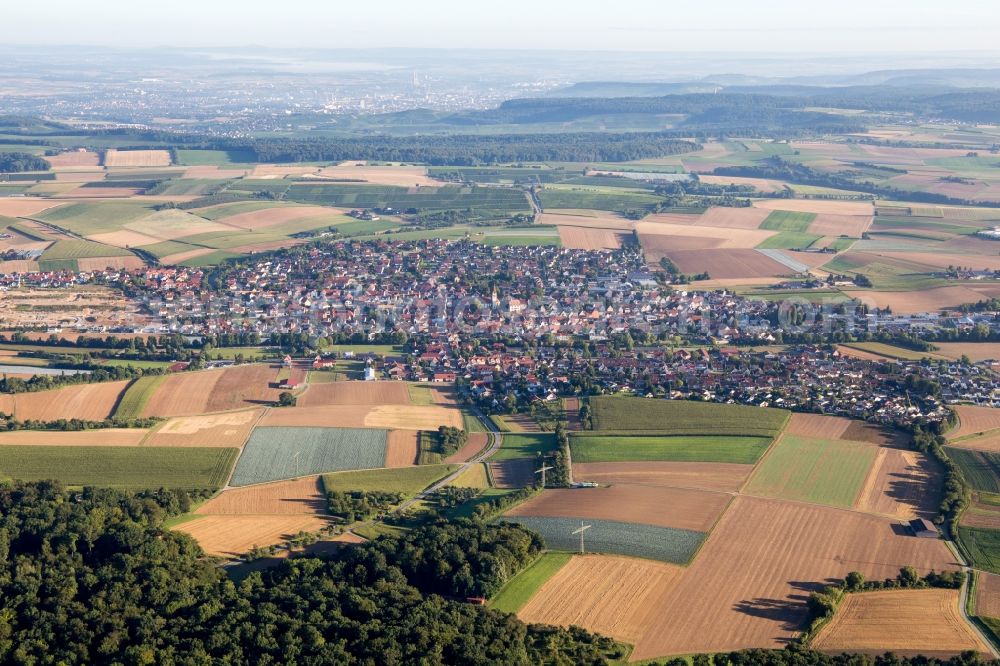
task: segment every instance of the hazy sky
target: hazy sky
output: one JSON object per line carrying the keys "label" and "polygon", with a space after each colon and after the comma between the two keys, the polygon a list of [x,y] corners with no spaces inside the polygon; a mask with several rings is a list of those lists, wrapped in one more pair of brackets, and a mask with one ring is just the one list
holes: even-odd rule
{"label": "hazy sky", "polygon": [[679,51],[856,52],[998,51],[1000,4],[995,0],[623,0],[289,0],[169,0],[163,3],[146,0],[47,0],[43,3],[5,2],[0,15],[0,43],[74,44],[136,46],[235,46],[253,44],[281,47],[421,47]]}

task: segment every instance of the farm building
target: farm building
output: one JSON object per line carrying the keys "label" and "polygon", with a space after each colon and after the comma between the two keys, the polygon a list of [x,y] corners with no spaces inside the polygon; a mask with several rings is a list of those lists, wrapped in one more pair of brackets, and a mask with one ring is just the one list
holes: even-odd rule
{"label": "farm building", "polygon": [[910,529],[916,537],[925,538],[939,538],[939,532],[936,526],[930,521],[923,518],[918,518],[910,521],[909,524]]}

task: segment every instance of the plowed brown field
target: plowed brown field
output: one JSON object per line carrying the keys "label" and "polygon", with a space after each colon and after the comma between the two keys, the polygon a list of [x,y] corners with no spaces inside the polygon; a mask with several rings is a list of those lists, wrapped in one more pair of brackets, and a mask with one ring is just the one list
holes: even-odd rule
{"label": "plowed brown field", "polygon": [[535,481],[536,475],[536,465],[532,459],[512,459],[503,461],[488,463],[495,487],[500,488],[517,488],[532,485]]}
{"label": "plowed brown field", "polygon": [[298,404],[305,407],[325,405],[411,405],[407,386],[401,382],[380,382],[340,381],[311,385],[299,399]]}
{"label": "plowed brown field", "polygon": [[948,589],[921,589],[917,590],[888,590],[846,595],[834,617],[812,640],[811,647],[816,650],[837,654],[845,652],[875,655],[890,651],[901,656],[938,656],[955,655],[967,649],[989,655],[988,648],[959,613],[959,591]]}
{"label": "plowed brown field", "polygon": [[957,569],[955,559],[942,541],[909,537],[894,532],[894,521],[857,512],[796,503],[740,496],[735,499],[680,580],[662,595],[647,601],[656,611],[655,619],[639,641],[631,658],[637,660],[667,655],[734,650],[749,647],[779,648],[798,634],[805,616],[807,594],[830,578],[841,578],[854,569],[873,579],[897,576],[899,568],[910,564],[922,572]]}
{"label": "plowed brown field", "polygon": [[573,463],[574,481],[591,481],[603,484],[636,484],[728,492],[737,491],[753,469],[752,465],[728,463],[701,463],[644,461],[640,462],[580,463]]}
{"label": "plowed brown field", "polygon": [[388,433],[386,449],[385,466],[391,468],[412,466],[416,464],[419,450],[418,443],[418,431],[406,430],[393,430]]}
{"label": "plowed brown field", "polygon": [[[744,249],[753,248],[768,238],[775,235],[775,231],[741,228],[724,228],[716,226],[704,226],[699,224],[688,226],[641,221],[636,224],[636,230],[641,237],[657,235],[684,238],[696,238],[721,240],[720,248],[740,248]],[[726,209],[744,211],[753,209]]]}
{"label": "plowed brown field", "polygon": [[150,398],[143,411],[143,416],[158,416],[163,417],[200,414],[208,411],[207,404],[210,394],[222,377],[223,372],[219,370],[177,373],[169,376]]}
{"label": "plowed brown field", "polygon": [[312,476],[298,479],[248,487],[227,489],[198,508],[194,513],[201,515],[320,515],[326,513],[326,499],[319,476]]}
{"label": "plowed brown field", "polygon": [[812,414],[793,413],[790,418],[784,430],[786,434],[825,439],[840,439],[851,423],[850,419]]}
{"label": "plowed brown field", "polygon": [[781,210],[797,212],[810,212],[820,214],[852,215],[859,216],[869,216],[873,214],[874,210],[872,203],[864,201],[849,201],[806,199],[768,199],[754,201],[754,207],[769,210]]}
{"label": "plowed brown field", "polygon": [[957,427],[948,433],[949,439],[980,433],[1000,428],[1000,409],[986,407],[959,405],[954,407],[959,419],[959,423]]}
{"label": "plowed brown field", "polygon": [[277,369],[265,364],[253,364],[227,368],[221,371],[221,376],[208,397],[204,411],[211,412],[223,411],[247,407],[252,404],[271,403],[277,401],[282,390],[270,385],[277,382]]}
{"label": "plowed brown field", "polygon": [[468,461],[485,448],[488,442],[488,434],[483,432],[477,433],[469,433],[467,444],[443,461],[446,463],[459,463]]}
{"label": "plowed brown field", "polygon": [[15,394],[11,396],[14,408],[6,413],[13,413],[18,420],[32,420],[49,421],[74,418],[97,421],[109,418],[122,392],[128,384],[128,381],[117,381],[76,385],[54,390]]}
{"label": "plowed brown field", "polygon": [[209,515],[179,525],[173,528],[176,531],[184,532],[196,539],[206,553],[222,557],[235,557],[245,553],[255,546],[264,546],[278,544],[301,531],[312,532],[317,531],[329,523],[329,519],[314,515]]}
{"label": "plowed brown field", "polygon": [[145,442],[146,446],[186,447],[190,446],[205,447],[225,447],[242,448],[246,441],[254,425],[262,413],[262,409],[252,409],[245,411],[172,418],[161,426],[153,431]]}
{"label": "plowed brown field", "polygon": [[441,406],[387,405],[373,406],[335,405],[330,406],[295,407],[271,410],[263,419],[261,425],[266,426],[365,427],[410,430],[436,430],[442,424],[462,429],[461,411]]}
{"label": "plowed brown field", "polygon": [[731,499],[731,495],[695,490],[653,486],[617,484],[611,487],[566,489],[547,489],[533,498],[517,506],[506,514],[512,516],[538,516],[579,518],[637,523],[705,532],[710,530]]}
{"label": "plowed brown field", "polygon": [[583,227],[607,229],[629,232],[635,228],[635,222],[622,217],[616,213],[600,211],[592,211],[550,210],[546,212],[536,216],[535,223],[541,225],[567,225],[575,227]]}
{"label": "plowed brown field", "polygon": [[712,249],[700,251],[696,250],[670,251],[668,255],[682,273],[695,274],[707,271],[711,278],[749,278],[778,276],[793,273],[792,269],[752,249]]}
{"label": "plowed brown field", "polygon": [[928,312],[937,312],[944,308],[955,307],[965,303],[975,302],[984,298],[982,294],[969,288],[961,286],[949,286],[917,291],[891,291],[847,290],[842,293],[851,298],[856,298],[869,305],[881,308],[890,307],[894,313],[905,314]]}
{"label": "plowed brown field", "polygon": [[1000,618],[1000,575],[993,574],[979,573],[975,610],[978,615],[995,618]]}
{"label": "plowed brown field", "polygon": [[648,628],[658,611],[655,603],[682,574],[683,569],[673,565],[648,560],[608,555],[576,555],[545,583],[517,615],[521,620],[531,623],[542,623],[569,626],[573,625],[631,642],[636,642],[645,636]]}

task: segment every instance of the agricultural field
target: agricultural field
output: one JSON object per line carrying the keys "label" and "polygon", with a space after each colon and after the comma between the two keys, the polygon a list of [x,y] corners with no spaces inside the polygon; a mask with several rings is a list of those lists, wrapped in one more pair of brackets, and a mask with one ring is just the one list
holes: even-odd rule
{"label": "agricultural field", "polygon": [[456,408],[437,405],[425,406],[424,405],[324,405],[273,409],[263,418],[262,425],[273,426],[294,426],[298,425],[324,427],[377,428],[407,430],[437,430],[439,426],[444,425],[462,428],[462,412]]}
{"label": "agricultural field", "polygon": [[845,507],[853,507],[877,455],[877,448],[869,443],[809,438],[791,435],[782,435],[755,471],[744,491],[753,495],[803,501]]}
{"label": "agricultural field", "polygon": [[277,369],[265,364],[251,364],[220,369],[177,373],[168,376],[147,401],[142,416],[159,416],[164,417],[194,415],[247,408],[257,404],[276,402],[281,391],[271,384],[276,381]]}
{"label": "agricultural field", "polygon": [[969,450],[947,446],[946,451],[952,460],[962,471],[964,477],[973,490],[991,493],[1000,493],[1000,453],[976,450]]}
{"label": "agricultural field", "polygon": [[419,432],[410,430],[393,430],[388,433],[387,440],[385,466],[391,468],[412,466],[418,464],[420,452],[419,447]]}
{"label": "agricultural field", "polygon": [[186,447],[191,446],[216,446],[241,448],[248,438],[253,427],[259,419],[263,410],[259,409],[171,418],[151,431],[143,445],[148,446]]}
{"label": "agricultural field", "polygon": [[516,613],[522,609],[529,601],[533,599],[541,586],[563,568],[573,557],[567,553],[555,553],[549,552],[542,555],[534,562],[509,581],[489,602],[490,607],[501,612]]}
{"label": "agricultural field", "polygon": [[[373,382],[339,381],[310,386],[297,403],[303,407],[325,405],[411,405],[409,386],[402,382]],[[423,404],[433,404],[432,399]]]}
{"label": "agricultural field", "polygon": [[52,390],[12,394],[0,394],[0,411],[13,415],[19,420],[53,421],[61,419],[77,419],[97,421],[104,420],[111,416],[119,399],[129,382],[125,381],[78,384]]}
{"label": "agricultural field", "polygon": [[152,375],[138,378],[130,383],[122,396],[114,412],[115,417],[123,420],[140,418],[150,398],[159,388],[166,379],[167,375]]}
{"label": "agricultural field", "polygon": [[320,478],[316,476],[310,476],[297,479],[242,488],[229,488],[203,504],[194,511],[194,515],[318,515],[325,514],[327,510],[326,496]]}
{"label": "agricultural field", "polygon": [[571,453],[575,463],[647,461],[702,462],[753,464],[759,459],[771,442],[771,438],[761,437],[714,436],[659,436],[655,435],[635,436],[594,433],[587,432],[571,434]]}
{"label": "agricultural field", "polygon": [[[588,552],[629,556],[677,564],[687,564],[694,556],[705,537],[704,533],[696,531],[606,520],[586,519],[585,524],[592,525],[585,535],[585,548]],[[504,520],[518,523],[542,535],[548,548],[555,551],[579,552],[579,538],[571,533],[581,526],[581,519],[536,516],[505,516]]]}
{"label": "agricultural field", "polygon": [[239,486],[337,471],[384,467],[386,454],[387,434],[384,430],[362,429],[300,427],[259,427],[254,430],[245,446],[229,485]]}
{"label": "agricultural field", "polygon": [[942,479],[941,470],[923,454],[893,445],[878,446],[876,457],[855,503],[855,509],[905,520],[920,518],[934,519],[938,510],[937,499],[941,493]]}
{"label": "agricultural field", "polygon": [[648,461],[635,462],[585,463],[574,459],[573,466],[574,480],[595,482],[602,485],[633,484],[725,492],[735,492],[741,487],[753,469],[753,465],[725,463],[654,462]]}
{"label": "agricultural field", "polygon": [[785,410],[736,405],[652,399],[598,396],[591,399],[595,431],[655,431],[659,434],[695,435],[703,434],[773,437],[780,431],[789,415]]}
{"label": "agricultural field", "polygon": [[316,532],[330,524],[330,519],[316,515],[294,514],[290,515],[213,515],[203,516],[176,525],[173,529],[187,534],[194,538],[208,555],[226,558],[238,557],[246,553],[256,546],[265,546],[279,543],[294,536],[301,531],[308,532]]}
{"label": "agricultural field", "polygon": [[238,453],[237,449],[223,448],[150,448],[135,446],[91,446],[81,445],[59,446],[11,445],[3,447],[0,459],[0,475],[30,481],[46,479],[56,479],[69,486],[101,486],[130,489],[158,488],[162,487],[194,490],[219,488],[224,485]]}
{"label": "agricultural field", "polygon": [[959,420],[958,426],[946,434],[952,440],[971,435],[980,434],[1000,428],[1000,409],[988,407],[958,405],[954,407]]}
{"label": "agricultural field", "polygon": [[136,428],[110,428],[105,429],[70,431],[21,430],[0,432],[0,446],[10,445],[29,446],[139,446],[146,437],[149,431]]}
{"label": "agricultural field", "polygon": [[491,462],[523,458],[529,458],[534,459],[540,453],[545,454],[555,451],[555,442],[554,435],[550,433],[503,433],[501,449],[490,458]]}
{"label": "agricultural field", "polygon": [[329,473],[321,476],[325,491],[361,491],[378,490],[399,493],[412,496],[458,469],[459,465],[426,465],[424,466],[396,469],[375,469]]}
{"label": "agricultural field", "polygon": [[494,604],[499,608],[504,603],[503,610],[517,610],[518,617],[526,622],[585,627],[590,630],[631,642],[639,642],[657,611],[655,603],[679,578],[683,570],[671,564],[611,555],[574,555],[554,572],[528,570],[512,581],[509,586],[521,583],[521,577],[531,572],[537,580],[543,574],[550,574],[541,583],[536,594],[517,609],[511,608],[520,598],[505,588]]}
{"label": "agricultural field", "polygon": [[988,574],[979,573],[977,577],[975,611],[977,615],[994,618],[1000,618],[1000,575]]}
{"label": "agricultural field", "polygon": [[808,231],[811,225],[816,218],[816,213],[800,212],[796,212],[784,210],[773,210],[758,228],[762,229],[783,232],[798,232],[803,233]]}
{"label": "agricultural field", "polygon": [[1000,529],[988,529],[964,526],[959,526],[959,540],[972,560],[972,564],[978,569],[1000,575]]}
{"label": "agricultural field", "polygon": [[564,489],[548,489],[505,513],[506,517],[522,517],[526,516],[553,517],[641,524],[703,532],[709,531],[729,503],[730,495],[698,490],[627,484],[616,484],[609,487]]}
{"label": "agricultural field", "polygon": [[947,657],[966,651],[973,651],[986,655],[991,651],[959,613],[959,591],[948,589],[917,589],[913,590],[887,590],[846,595],[832,620],[821,629],[811,642],[812,649],[833,654],[849,653],[880,655],[887,651],[903,656]]}
{"label": "agricultural field", "polygon": [[127,150],[107,149],[104,155],[103,164],[107,167],[150,167],[169,166],[171,162],[170,152],[166,150]]}

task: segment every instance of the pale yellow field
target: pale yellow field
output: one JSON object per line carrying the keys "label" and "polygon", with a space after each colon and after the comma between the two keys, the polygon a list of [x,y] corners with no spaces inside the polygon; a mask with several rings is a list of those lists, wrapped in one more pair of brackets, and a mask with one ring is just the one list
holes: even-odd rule
{"label": "pale yellow field", "polygon": [[461,412],[457,409],[440,406],[388,405],[368,406],[337,405],[333,406],[296,407],[270,411],[261,421],[262,426],[360,427],[406,430],[436,430],[441,424],[458,428],[463,426]]}
{"label": "pale yellow field", "polygon": [[808,199],[767,199],[754,201],[754,207],[770,210],[781,210],[797,212],[810,212],[820,214],[855,215],[860,216],[871,216],[875,209],[870,201],[851,201]]}
{"label": "pale yellow field", "polygon": [[104,165],[110,167],[148,167],[169,166],[171,162],[170,153],[166,150],[124,150],[108,149],[105,154]]}
{"label": "pale yellow field", "polygon": [[172,529],[186,533],[195,538],[207,554],[223,557],[234,557],[244,554],[256,546],[266,546],[280,543],[301,531],[312,532],[317,531],[329,523],[329,519],[311,514],[291,514],[287,515],[209,515],[183,523]]}
{"label": "pale yellow field", "polygon": [[244,411],[172,418],[152,432],[146,443],[147,446],[183,447],[188,446],[207,447],[226,447],[241,448],[247,439],[252,428],[262,413],[263,409],[254,409]]}
{"label": "pale yellow field", "polygon": [[138,446],[149,430],[134,428],[109,428],[109,429],[74,431],[49,431],[27,430],[0,432],[0,445],[74,446]]}
{"label": "pale yellow field", "polygon": [[338,165],[321,169],[319,175],[329,178],[338,179],[358,180],[372,184],[411,187],[416,185],[425,186],[442,186],[442,182],[429,177],[425,167],[399,166],[358,166],[358,162],[350,161]]}
{"label": "pale yellow field", "polygon": [[714,245],[715,249],[754,248],[769,237],[774,236],[777,232],[765,230],[740,228],[728,228],[697,225],[688,226],[673,224],[663,224],[641,221],[636,224],[636,230],[640,235],[688,238],[700,238],[713,239],[721,242]]}

